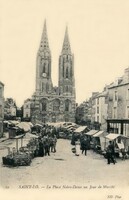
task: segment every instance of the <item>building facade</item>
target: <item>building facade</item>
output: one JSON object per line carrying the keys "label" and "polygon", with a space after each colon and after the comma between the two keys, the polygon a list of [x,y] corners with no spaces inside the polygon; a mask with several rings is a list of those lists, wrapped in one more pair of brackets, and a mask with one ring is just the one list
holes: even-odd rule
{"label": "building facade", "polygon": [[4,136],[3,135],[3,126],[4,112],[4,85],[1,81],[0,83],[0,137]]}
{"label": "building facade", "polygon": [[107,119],[108,125],[108,130],[111,132],[115,132],[129,136],[129,68],[126,68],[123,76],[115,81],[115,82],[111,84],[108,90],[109,90],[108,111],[108,121]]}
{"label": "building facade", "polygon": [[32,100],[31,99],[27,99],[24,101],[23,110],[23,118],[29,118],[30,120],[31,116],[31,108]]}
{"label": "building facade", "polygon": [[93,104],[94,112],[94,118],[95,122],[97,122],[101,125],[101,129],[104,130],[108,129],[107,128],[107,122],[106,124],[107,116],[108,100],[108,87],[105,87],[103,92],[99,93],[98,95],[94,97],[94,106]]}
{"label": "building facade", "polygon": [[4,103],[4,117],[5,119],[9,119],[16,118],[16,113],[17,109],[16,102],[15,103],[14,99],[10,98],[7,98]]}
{"label": "building facade", "polygon": [[45,21],[42,36],[39,48],[37,55],[36,72],[36,89],[34,94],[32,98],[33,102],[32,117],[36,121],[48,122],[69,121],[74,122],[75,120],[75,111],[76,107],[75,94],[75,89],[74,66],[74,57],[71,51],[71,49],[68,35],[68,31],[67,27],[66,30],[62,49],[61,53],[59,57],[59,64],[58,68],[59,72],[58,83],[58,87],[53,87],[52,79],[51,74],[52,67],[51,66],[52,62],[51,61],[51,52],[49,46],[48,38],[47,33],[46,23]]}
{"label": "building facade", "polygon": [[95,110],[96,100],[95,100],[97,96],[99,93],[100,92],[92,92],[92,95],[89,100],[89,108],[88,115],[91,120],[91,123],[94,123],[95,121]]}

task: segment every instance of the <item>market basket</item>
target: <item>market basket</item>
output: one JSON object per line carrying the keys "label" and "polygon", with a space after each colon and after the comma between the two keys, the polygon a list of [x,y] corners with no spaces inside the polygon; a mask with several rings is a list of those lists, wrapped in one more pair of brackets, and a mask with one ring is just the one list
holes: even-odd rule
{"label": "market basket", "polygon": [[76,148],[74,147],[71,149],[72,153],[76,153]]}

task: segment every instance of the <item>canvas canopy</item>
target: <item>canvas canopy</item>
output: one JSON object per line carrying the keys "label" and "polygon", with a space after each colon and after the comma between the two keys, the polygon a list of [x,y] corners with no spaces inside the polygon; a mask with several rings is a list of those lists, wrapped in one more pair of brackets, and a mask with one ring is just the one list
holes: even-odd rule
{"label": "canvas canopy", "polygon": [[21,135],[17,136],[16,136],[12,139],[20,139],[24,137],[24,134]]}
{"label": "canvas canopy", "polygon": [[26,139],[35,138],[39,138],[39,136],[29,133],[26,133],[25,137]]}
{"label": "canvas canopy", "polygon": [[75,130],[73,131],[76,133],[80,133],[84,131],[87,127],[88,126],[81,126],[79,127]]}
{"label": "canvas canopy", "polygon": [[129,137],[126,137],[126,136],[115,133],[111,133],[109,134],[104,138],[106,138],[110,140],[114,140],[119,137],[123,138],[124,139],[129,139]]}
{"label": "canvas canopy", "polygon": [[30,122],[27,123],[31,126],[29,127],[33,127],[33,124]]}
{"label": "canvas canopy", "polygon": [[17,124],[17,128],[18,127],[24,130],[25,132],[30,131],[30,125],[26,122],[19,122],[21,123]]}
{"label": "canvas canopy", "polygon": [[106,138],[110,140],[114,140],[119,137],[127,139],[129,139],[129,137],[127,137],[123,135],[112,133],[108,134],[105,138]]}
{"label": "canvas canopy", "polygon": [[111,133],[107,135],[106,138],[106,139],[113,140],[119,137],[120,135],[119,134]]}
{"label": "canvas canopy", "polygon": [[96,133],[92,136],[95,137],[99,137],[103,135],[104,133],[104,131],[100,131]]}
{"label": "canvas canopy", "polygon": [[93,136],[96,132],[97,134],[98,130],[90,130],[90,131],[86,133],[86,135],[91,136]]}
{"label": "canvas canopy", "polygon": [[12,123],[6,120],[4,120],[3,123],[10,124]]}
{"label": "canvas canopy", "polygon": [[19,124],[19,121],[13,120],[9,120],[10,123],[15,125]]}
{"label": "canvas canopy", "polygon": [[37,124],[34,125],[36,126],[42,127],[42,125],[37,123]]}
{"label": "canvas canopy", "polygon": [[119,149],[124,149],[124,144],[121,140],[121,143],[117,143]]}

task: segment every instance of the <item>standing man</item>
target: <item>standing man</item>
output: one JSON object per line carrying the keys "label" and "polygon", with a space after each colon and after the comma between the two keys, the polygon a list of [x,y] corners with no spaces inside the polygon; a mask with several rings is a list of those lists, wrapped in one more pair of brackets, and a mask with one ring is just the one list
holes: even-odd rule
{"label": "standing man", "polygon": [[111,162],[115,164],[116,163],[115,158],[115,152],[113,143],[110,141],[109,140],[109,144],[107,148],[107,164],[110,164]]}
{"label": "standing man", "polygon": [[57,139],[56,135],[54,135],[53,140],[53,150],[54,154],[56,151],[56,147]]}
{"label": "standing man", "polygon": [[82,155],[84,151],[85,153],[85,157],[87,155],[88,143],[87,138],[85,136],[81,143]]}
{"label": "standing man", "polygon": [[45,157],[46,155],[50,156],[50,143],[48,137],[44,137],[43,139],[43,143],[45,152]]}

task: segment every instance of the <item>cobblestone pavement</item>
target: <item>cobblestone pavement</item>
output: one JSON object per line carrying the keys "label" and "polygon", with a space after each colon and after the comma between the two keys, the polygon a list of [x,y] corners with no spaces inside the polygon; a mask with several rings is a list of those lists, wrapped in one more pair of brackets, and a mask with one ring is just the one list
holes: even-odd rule
{"label": "cobblestone pavement", "polygon": [[[50,156],[42,157],[38,157],[32,160],[31,166],[24,166],[12,168],[13,167],[7,167],[2,165],[2,156],[7,155],[7,151],[6,146],[14,146],[16,142],[12,140],[8,140],[0,144],[0,170],[1,174],[0,181],[0,185],[5,188],[5,187],[16,188],[22,187],[29,184],[32,186],[40,185],[38,186],[42,188],[46,188],[48,184],[54,187],[60,187],[60,185],[64,185],[64,187],[72,187],[76,184],[76,187],[93,185],[106,185],[111,187],[116,186],[124,187],[129,185],[129,179],[126,177],[129,177],[129,160],[123,161],[119,159],[115,165],[111,164],[107,165],[106,159],[103,158],[103,156],[95,153],[91,150],[88,151],[87,156],[80,154],[80,156],[76,156],[72,153],[71,149],[72,147],[69,140],[59,139],[57,143],[57,151],[54,155],[52,152]],[[24,144],[28,143],[25,139]]]}

